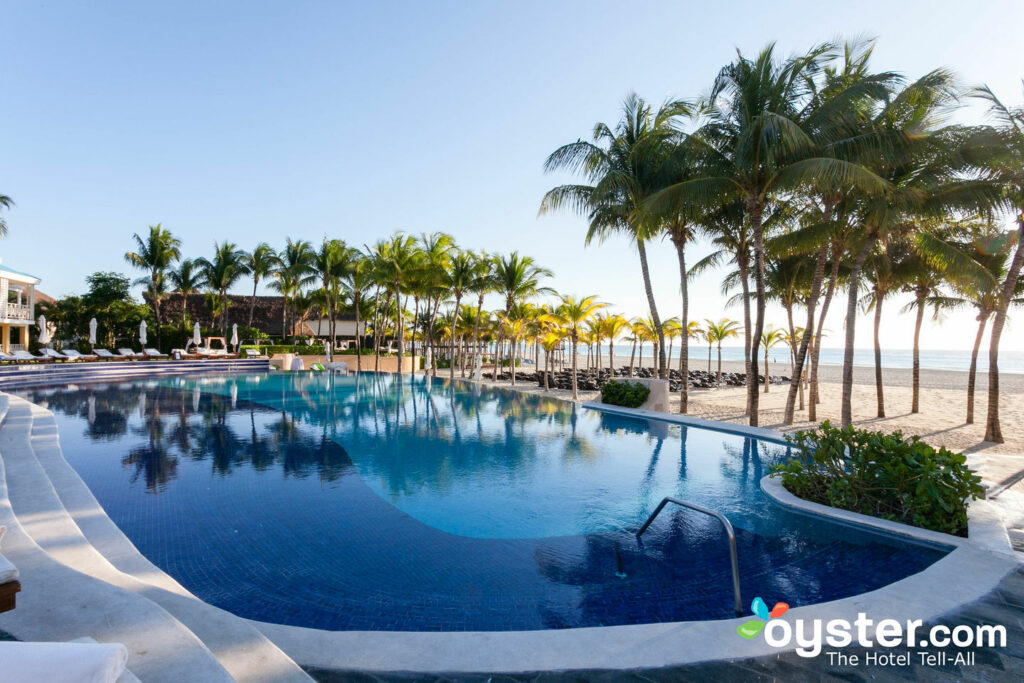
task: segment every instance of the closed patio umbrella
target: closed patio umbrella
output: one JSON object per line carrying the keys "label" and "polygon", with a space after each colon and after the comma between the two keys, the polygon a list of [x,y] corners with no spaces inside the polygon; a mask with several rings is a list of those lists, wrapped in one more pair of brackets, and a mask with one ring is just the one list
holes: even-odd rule
{"label": "closed patio umbrella", "polygon": [[238,326],[236,322],[232,326],[232,334],[230,340],[230,344],[234,349],[237,353],[239,343],[238,334]]}
{"label": "closed patio umbrella", "polygon": [[144,348],[147,341],[147,324],[145,320],[140,322],[139,331],[139,337],[140,343]]}
{"label": "closed patio umbrella", "polygon": [[200,329],[198,321],[194,324],[193,336],[192,340],[194,345],[198,348],[202,342]]}
{"label": "closed patio umbrella", "polygon": [[92,318],[89,323],[89,339],[88,341],[90,345],[95,346],[97,342],[96,336],[97,332],[97,322],[96,318]]}
{"label": "closed patio umbrella", "polygon": [[47,345],[50,341],[50,335],[47,327],[46,320],[44,315],[40,315],[38,318],[39,335],[38,340],[41,345]]}

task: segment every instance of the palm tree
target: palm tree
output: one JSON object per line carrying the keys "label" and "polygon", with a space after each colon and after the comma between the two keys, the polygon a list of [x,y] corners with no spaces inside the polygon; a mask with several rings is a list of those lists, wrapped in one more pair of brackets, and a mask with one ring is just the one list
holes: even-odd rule
{"label": "palm tree", "polygon": [[[434,332],[436,317],[442,301],[446,298],[448,293],[444,286],[445,275],[453,252],[457,249],[453,237],[442,232],[422,233],[419,242],[423,261],[415,276],[417,286],[413,286],[414,294],[414,307],[418,309],[418,297],[426,298],[427,314],[425,345],[432,348],[434,344]],[[435,362],[430,370],[436,378],[437,367]],[[413,351],[413,364],[415,368],[415,345]]]}
{"label": "palm tree", "polygon": [[578,364],[577,353],[578,342],[584,325],[597,311],[606,306],[606,304],[598,302],[595,295],[578,298],[563,294],[560,298],[561,302],[551,317],[556,324],[566,328],[571,344],[572,374],[572,400],[578,400],[577,368]]}
{"label": "palm tree", "polygon": [[764,380],[764,393],[769,393],[770,383],[769,350],[786,340],[786,334],[784,330],[780,329],[768,328],[762,334],[760,341],[760,345],[764,350],[765,369]]}
{"label": "palm tree", "polygon": [[253,293],[250,299],[250,303],[248,319],[248,326],[252,328],[257,290],[260,281],[272,275],[279,265],[279,258],[275,250],[266,243],[259,243],[251,253],[246,254],[244,261],[247,269],[253,280]]}
{"label": "palm tree", "polygon": [[659,377],[668,378],[661,319],[657,309],[650,277],[645,242],[661,232],[663,215],[683,212],[672,210],[653,213],[646,201],[665,184],[665,167],[678,133],[673,125],[676,118],[689,112],[689,107],[683,102],[667,102],[656,111],[635,93],[629,93],[622,105],[620,122],[613,128],[603,123],[595,124],[591,143],[581,140],[562,146],[550,155],[545,163],[545,171],[568,170],[584,174],[591,185],[565,185],[554,188],[545,195],[540,208],[541,213],[566,207],[586,215],[589,222],[586,245],[596,238],[602,240],[614,232],[624,232],[637,245],[646,295],[660,350],[658,366]]}
{"label": "palm tree", "polygon": [[361,361],[363,342],[363,337],[361,333],[361,306],[364,294],[372,285],[371,263],[361,252],[353,248],[347,248],[343,254],[341,260],[344,265],[342,269],[342,279],[351,297],[355,320],[356,356],[357,372],[362,372]]}
{"label": "palm tree", "polygon": [[[503,296],[505,301],[504,315],[509,316],[515,303],[536,295],[554,293],[551,288],[539,285],[543,278],[552,276],[552,272],[537,265],[532,257],[519,255],[516,250],[507,256],[499,256],[493,263],[492,281],[490,289]],[[496,379],[500,363],[498,353],[502,344],[502,336],[499,331],[496,347],[494,376]]]}
{"label": "palm tree", "polygon": [[[722,342],[727,339],[739,336],[738,328],[739,322],[722,317],[717,323],[709,319],[705,319],[706,326],[705,331],[705,335],[708,340],[709,346],[713,342],[717,344],[718,358],[717,377],[716,382],[720,385],[722,372],[721,367],[722,360],[721,353]],[[756,376],[754,380],[756,387]]]}
{"label": "palm tree", "polygon": [[189,315],[189,296],[199,291],[206,284],[200,266],[196,261],[188,259],[181,259],[177,269],[170,271],[168,278],[175,292],[182,296],[182,328],[186,328]]}
{"label": "palm tree", "polygon": [[245,252],[240,249],[233,243],[229,242],[220,243],[214,242],[214,256],[212,260],[201,258],[197,260],[197,264],[201,269],[205,283],[216,294],[216,303],[221,315],[221,334],[226,337],[228,310],[230,303],[227,297],[227,291],[233,286],[248,272],[245,262]]}
{"label": "palm tree", "polygon": [[304,240],[293,241],[290,237],[286,239],[286,245],[284,249],[279,255],[277,266],[273,274],[275,279],[271,286],[275,290],[281,294],[283,299],[282,316],[282,343],[288,335],[288,313],[291,300],[301,295],[304,288],[312,284],[316,280],[311,267],[316,254],[310,243]]}
{"label": "palm tree", "polygon": [[[15,205],[13,200],[8,196],[0,194],[0,208],[8,210]],[[6,221],[3,217],[0,217],[0,237],[6,237],[8,233],[8,225]]]}
{"label": "palm tree", "polygon": [[468,292],[477,295],[477,302],[473,335],[473,340],[475,347],[474,366],[476,362],[476,354],[482,354],[482,342],[480,334],[480,329],[482,318],[482,308],[486,294],[495,290],[497,286],[495,271],[498,260],[490,256],[485,252],[474,253],[475,261],[474,276],[468,288]]}
{"label": "palm tree", "polygon": [[341,291],[341,282],[342,270],[345,265],[343,261],[347,248],[343,241],[336,239],[328,239],[325,236],[320,247],[314,254],[310,262],[310,270],[315,279],[319,280],[328,319],[328,343],[332,351],[336,343],[336,317]]}
{"label": "palm tree", "polygon": [[1000,339],[1006,321],[1008,308],[1013,298],[1024,263],[1024,107],[1009,108],[986,86],[975,91],[974,95],[988,104],[990,115],[995,119],[997,126],[984,129],[971,146],[980,159],[979,165],[987,178],[1001,190],[1004,202],[1013,212],[1018,234],[1016,250],[1007,270],[996,306],[990,337],[988,377],[989,381],[985,441],[1004,443],[999,417],[999,390],[998,357]]}
{"label": "palm tree", "polygon": [[[451,257],[447,269],[444,273],[442,282],[445,289],[455,300],[454,311],[461,311],[463,297],[469,292],[475,281],[479,271],[478,260],[472,252],[456,251]],[[453,338],[453,345],[452,362],[450,366],[450,378],[454,378],[455,368],[455,347]],[[513,371],[513,385],[514,383],[514,369]]]}
{"label": "palm tree", "polygon": [[172,235],[169,230],[163,229],[160,223],[155,226],[149,226],[149,232],[144,240],[138,233],[132,234],[136,245],[136,250],[125,253],[124,257],[127,262],[135,267],[148,272],[148,276],[140,279],[137,283],[147,285],[150,301],[154,311],[157,328],[157,344],[162,347],[162,325],[160,303],[166,288],[164,280],[168,269],[172,263],[180,258],[180,240]]}
{"label": "palm tree", "polygon": [[[720,71],[703,106],[708,121],[686,139],[691,153],[700,157],[703,170],[697,176],[664,189],[654,201],[659,206],[709,205],[740,202],[750,228],[754,268],[756,316],[751,339],[759,339],[765,327],[765,214],[780,197],[799,187],[844,184],[878,187],[879,180],[859,165],[828,155],[820,131],[806,120],[803,113],[813,97],[812,80],[831,56],[832,45],[817,46],[806,54],[780,61],[775,56],[774,45],[767,46],[752,60],[741,55]],[[756,344],[749,344],[750,368],[748,374],[750,425],[758,425],[758,357]]]}
{"label": "palm tree", "polygon": [[609,340],[609,373],[612,378],[615,374],[614,359],[614,343],[617,338],[621,338],[630,328],[629,322],[624,316],[617,314],[611,314],[602,318],[602,334]]}
{"label": "palm tree", "polygon": [[552,371],[553,355],[562,343],[565,335],[564,330],[556,325],[552,324],[548,324],[540,337],[540,343],[545,353],[544,391],[550,391],[549,378]]}
{"label": "palm tree", "polygon": [[511,342],[513,351],[511,355],[510,365],[511,379],[511,385],[516,385],[516,355],[515,350],[519,340],[525,333],[528,322],[526,318],[517,316],[510,317],[501,316],[499,320],[501,325],[503,334],[509,338]]}
{"label": "palm tree", "polygon": [[398,371],[402,375],[402,361],[404,353],[404,308],[402,304],[403,289],[412,281],[416,271],[423,262],[423,254],[417,246],[415,238],[397,231],[389,240],[378,243],[372,255],[376,275],[383,286],[391,288],[396,306],[396,320]]}

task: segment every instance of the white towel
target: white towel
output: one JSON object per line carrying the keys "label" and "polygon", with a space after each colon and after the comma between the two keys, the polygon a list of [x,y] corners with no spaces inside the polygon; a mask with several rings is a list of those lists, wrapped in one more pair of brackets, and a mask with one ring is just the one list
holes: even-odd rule
{"label": "white towel", "polygon": [[51,683],[115,683],[125,670],[129,652],[123,644],[30,642],[0,642],[0,661],[2,665],[2,680],[6,683],[37,683],[42,680]]}

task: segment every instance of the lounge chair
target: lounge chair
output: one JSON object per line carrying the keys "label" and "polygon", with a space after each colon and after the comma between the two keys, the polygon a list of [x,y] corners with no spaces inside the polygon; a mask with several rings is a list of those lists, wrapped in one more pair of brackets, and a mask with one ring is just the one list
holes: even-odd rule
{"label": "lounge chair", "polygon": [[102,348],[94,348],[92,353],[96,354],[99,359],[104,360],[115,360],[122,358],[118,355],[113,353],[106,349]]}
{"label": "lounge chair", "polygon": [[177,349],[172,349],[171,356],[174,360],[192,360],[197,358],[197,354],[191,353],[184,349],[176,348]]}
{"label": "lounge chair", "polygon": [[246,358],[257,358],[261,356],[259,349],[245,349],[244,352]]}
{"label": "lounge chair", "polygon": [[164,359],[168,358],[168,354],[161,353],[157,349],[151,348],[143,348],[143,353],[147,358],[154,359]]}
{"label": "lounge chair", "polygon": [[15,359],[20,362],[52,362],[56,359],[46,356],[36,356],[25,350],[17,350],[12,354]]}
{"label": "lounge chair", "polygon": [[71,360],[69,356],[63,354],[53,349],[47,348],[43,348],[41,351],[41,355],[59,361]]}
{"label": "lounge chair", "polygon": [[142,353],[135,353],[132,349],[128,348],[118,348],[117,351],[121,358],[131,360],[139,360],[144,359],[148,356]]}
{"label": "lounge chair", "polygon": [[90,361],[94,361],[98,359],[97,355],[87,354],[83,354],[74,349],[66,349],[62,352],[69,360]]}
{"label": "lounge chair", "polygon": [[16,363],[19,362],[15,356],[8,354],[0,350],[0,362],[12,362]]}

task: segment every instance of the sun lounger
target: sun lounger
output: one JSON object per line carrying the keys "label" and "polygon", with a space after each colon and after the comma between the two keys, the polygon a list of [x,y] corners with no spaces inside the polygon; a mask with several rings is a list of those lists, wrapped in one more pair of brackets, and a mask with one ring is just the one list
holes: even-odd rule
{"label": "sun lounger", "polygon": [[8,354],[0,350],[0,362],[19,362],[15,356]]}
{"label": "sun lounger", "polygon": [[256,349],[245,349],[244,352],[246,358],[257,358],[261,356],[260,350]]}
{"label": "sun lounger", "polygon": [[145,348],[142,353],[147,357],[153,359],[164,359],[168,358],[168,354],[161,353],[157,349],[151,348]]}
{"label": "sun lounger", "polygon": [[13,357],[20,362],[53,362],[54,358],[43,356],[36,356],[24,350],[13,351]]}
{"label": "sun lounger", "polygon": [[61,642],[14,642],[0,642],[0,659],[4,664],[4,680],[11,681],[119,681],[126,670],[128,652],[125,646],[117,643]]}
{"label": "sun lounger", "polygon": [[131,360],[138,360],[145,359],[147,355],[140,353],[135,353],[132,349],[128,348],[118,348],[117,351],[121,358]]}
{"label": "sun lounger", "polygon": [[197,358],[197,355],[189,352],[183,349],[177,348],[179,349],[172,349],[171,356],[174,360],[192,360]]}
{"label": "sun lounger", "polygon": [[41,351],[41,355],[56,360],[71,360],[69,356],[63,354],[53,349],[47,348],[43,348]]}
{"label": "sun lounger", "polygon": [[62,352],[69,360],[92,361],[97,360],[98,356],[89,354],[83,354],[74,349],[66,349]]}
{"label": "sun lounger", "polygon": [[113,353],[106,349],[102,348],[94,348],[93,352],[99,359],[104,360],[114,360],[119,359],[122,357]]}

